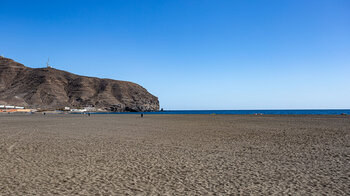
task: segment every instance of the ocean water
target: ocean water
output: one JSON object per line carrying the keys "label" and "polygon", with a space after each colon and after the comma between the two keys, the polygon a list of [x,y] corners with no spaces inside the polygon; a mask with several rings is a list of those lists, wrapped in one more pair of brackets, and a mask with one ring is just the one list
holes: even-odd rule
{"label": "ocean water", "polygon": [[[333,110],[325,109],[321,109],[315,110],[312,109],[308,110],[167,110],[156,112],[142,112],[145,114],[262,114],[289,115],[336,115],[345,114],[350,115],[350,109],[331,109]],[[141,114],[141,112],[97,112],[99,113],[94,113],[97,114]]]}

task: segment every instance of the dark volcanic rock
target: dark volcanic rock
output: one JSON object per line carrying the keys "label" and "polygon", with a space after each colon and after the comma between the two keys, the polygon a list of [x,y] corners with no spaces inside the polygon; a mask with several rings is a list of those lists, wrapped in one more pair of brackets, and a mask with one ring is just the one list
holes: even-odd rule
{"label": "dark volcanic rock", "polygon": [[0,57],[0,104],[14,105],[23,106],[31,108],[54,109],[61,108],[66,106],[71,107],[78,107],[93,106],[99,108],[106,108],[113,111],[159,111],[159,103],[158,98],[149,93],[148,91],[139,85],[131,82],[80,76],[67,72],[51,68],[29,68],[8,58]]}

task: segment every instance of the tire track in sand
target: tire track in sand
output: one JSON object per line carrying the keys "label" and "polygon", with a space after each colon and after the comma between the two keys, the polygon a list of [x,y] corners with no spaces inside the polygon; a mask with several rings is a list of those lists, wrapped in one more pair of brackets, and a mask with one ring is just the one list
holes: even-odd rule
{"label": "tire track in sand", "polygon": [[[6,150],[8,153],[10,149],[11,152],[13,147],[11,147],[12,145],[10,147],[6,148],[7,144],[7,142],[5,141],[16,140],[16,136],[17,137],[23,133],[25,131],[21,130],[19,131],[17,131],[13,134],[11,134],[6,137],[2,138],[1,143],[2,145],[3,143],[2,147],[4,147],[3,149],[7,148],[6,149]],[[13,144],[17,142],[17,141],[13,143],[11,144]]]}
{"label": "tire track in sand", "polygon": [[[21,157],[22,156],[16,155],[13,151],[13,150],[19,143],[25,139],[30,138],[37,130],[35,129],[32,131],[27,135],[23,136],[19,139],[11,144],[7,149],[8,154],[17,156],[18,157],[21,159],[27,161]],[[19,136],[25,131],[23,130],[19,132],[11,136],[14,136],[12,137]]]}
{"label": "tire track in sand", "polygon": [[[31,161],[24,158],[20,155],[14,152],[13,151],[13,150],[19,143],[25,139],[30,138],[37,130],[35,127],[33,131],[32,131],[27,135],[23,136],[19,139],[11,144],[7,149],[7,153],[11,156],[13,156],[13,159],[15,159],[21,162],[26,165],[28,165],[28,164],[32,166],[40,167],[40,165],[34,161]],[[18,136],[22,135],[20,134],[26,131],[23,130],[19,132],[11,136],[19,135]]]}

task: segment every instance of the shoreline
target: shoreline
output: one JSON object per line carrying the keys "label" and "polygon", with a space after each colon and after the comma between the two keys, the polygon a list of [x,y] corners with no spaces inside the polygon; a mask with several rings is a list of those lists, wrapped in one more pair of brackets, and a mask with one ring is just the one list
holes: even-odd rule
{"label": "shoreline", "polygon": [[67,111],[57,110],[37,111],[34,109],[24,109],[31,112],[10,112],[12,111],[3,112],[2,113],[0,109],[0,114],[13,113],[28,113],[51,114],[108,114],[152,114],[150,115],[158,114],[162,115],[167,114],[188,115],[201,114],[222,115],[220,114],[233,115],[254,115],[258,116],[267,115],[341,115],[345,116],[350,115],[350,109],[298,109],[296,110],[292,109],[282,110],[278,109],[272,110],[172,110],[156,111],[134,112],[122,112],[100,111]]}
{"label": "shoreline", "polygon": [[134,115],[138,116],[141,114],[153,116],[188,116],[197,115],[202,116],[200,115],[207,116],[243,116],[260,117],[264,117],[283,116],[287,116],[291,117],[296,116],[325,116],[325,117],[329,116],[329,117],[333,116],[350,117],[350,115],[346,114],[209,114],[203,113],[205,114],[197,114],[189,113],[185,114],[179,113],[164,113],[164,114],[148,112],[128,112],[112,113],[114,112],[108,113],[99,113],[91,112],[79,113],[51,112],[34,112],[30,113],[24,112],[15,112],[11,113],[3,112],[4,113],[0,113],[0,115],[26,116],[33,115],[44,115],[43,113],[45,113],[45,115],[87,115],[88,114],[101,116],[99,115]]}

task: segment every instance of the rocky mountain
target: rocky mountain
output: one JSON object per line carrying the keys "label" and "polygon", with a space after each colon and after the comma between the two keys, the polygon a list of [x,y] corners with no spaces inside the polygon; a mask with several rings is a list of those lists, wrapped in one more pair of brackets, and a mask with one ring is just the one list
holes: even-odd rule
{"label": "rocky mountain", "polygon": [[0,105],[11,105],[24,106],[28,108],[56,109],[68,106],[76,108],[90,106],[115,111],[159,111],[159,103],[158,98],[149,93],[146,89],[139,85],[131,82],[81,76],[52,68],[29,68],[8,58],[0,57]]}

